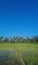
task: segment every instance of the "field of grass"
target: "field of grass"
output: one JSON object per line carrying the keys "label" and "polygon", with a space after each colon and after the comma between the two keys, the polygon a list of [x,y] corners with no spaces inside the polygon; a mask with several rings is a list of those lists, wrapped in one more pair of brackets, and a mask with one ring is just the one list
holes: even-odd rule
{"label": "field of grass", "polygon": [[[11,44],[11,43],[0,43],[0,50],[1,52],[0,52],[0,55],[4,56],[5,54],[6,53],[6,55],[9,54],[7,57],[9,56],[8,60],[4,61],[3,60],[1,61],[1,59],[0,59],[0,62],[1,62],[0,65],[4,65],[5,64],[6,65],[7,64],[7,65],[21,65],[22,64],[23,65],[22,63],[24,61],[25,65],[38,65],[38,44],[33,44],[33,43],[23,43],[23,44],[22,43],[19,44],[19,43]],[[22,59],[19,58],[19,55]],[[14,58],[18,58],[18,62],[17,59]],[[16,51],[17,51],[17,54],[16,54]],[[6,53],[8,51],[8,53]],[[22,62],[20,62],[22,60]],[[17,62],[15,62],[16,60]],[[6,51],[4,52],[4,51]],[[19,60],[20,59],[20,61]],[[5,63],[7,63],[5,64]],[[20,55],[21,55],[21,56]],[[5,58],[4,58],[5,59]],[[12,58],[12,59],[11,59]],[[10,59],[10,60],[9,60]],[[19,62],[20,62],[20,63]],[[21,63],[21,64],[20,64]]]}

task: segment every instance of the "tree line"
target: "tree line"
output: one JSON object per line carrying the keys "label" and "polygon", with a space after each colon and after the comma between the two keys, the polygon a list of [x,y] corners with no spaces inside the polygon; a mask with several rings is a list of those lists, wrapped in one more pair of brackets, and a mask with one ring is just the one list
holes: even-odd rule
{"label": "tree line", "polygon": [[38,42],[38,36],[33,36],[35,37],[29,38],[28,36],[25,38],[17,36],[15,37],[8,37],[10,38],[1,36],[0,38],[0,42],[4,42],[15,43],[20,43],[31,42]]}

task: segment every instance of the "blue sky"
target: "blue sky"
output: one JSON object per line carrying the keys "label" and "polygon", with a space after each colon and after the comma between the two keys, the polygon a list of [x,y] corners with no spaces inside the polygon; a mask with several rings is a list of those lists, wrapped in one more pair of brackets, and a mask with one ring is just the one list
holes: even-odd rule
{"label": "blue sky", "polygon": [[25,36],[23,37],[27,36],[31,37],[37,35],[38,35],[38,0],[0,0],[0,36]]}

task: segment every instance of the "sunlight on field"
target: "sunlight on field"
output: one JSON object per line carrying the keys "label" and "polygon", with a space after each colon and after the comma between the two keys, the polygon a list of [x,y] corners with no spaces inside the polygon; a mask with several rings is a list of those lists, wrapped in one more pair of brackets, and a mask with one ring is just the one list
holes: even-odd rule
{"label": "sunlight on field", "polygon": [[23,44],[19,43],[21,44],[14,43],[16,44],[10,44],[8,43],[4,44],[6,43],[2,44],[0,42],[0,50],[13,50],[15,46],[17,48],[18,48],[20,52],[29,52],[27,51],[32,52],[34,53],[38,51],[38,44],[34,44],[28,43],[30,44],[26,43]]}

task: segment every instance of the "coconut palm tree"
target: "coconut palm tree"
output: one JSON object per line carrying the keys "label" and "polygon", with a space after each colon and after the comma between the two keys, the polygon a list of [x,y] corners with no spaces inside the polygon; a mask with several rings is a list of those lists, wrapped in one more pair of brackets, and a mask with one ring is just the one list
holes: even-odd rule
{"label": "coconut palm tree", "polygon": [[0,38],[0,42],[2,42],[4,38],[2,35]]}

